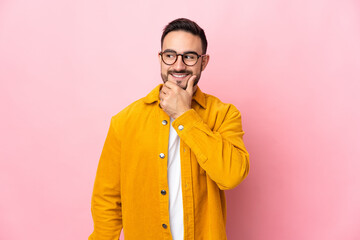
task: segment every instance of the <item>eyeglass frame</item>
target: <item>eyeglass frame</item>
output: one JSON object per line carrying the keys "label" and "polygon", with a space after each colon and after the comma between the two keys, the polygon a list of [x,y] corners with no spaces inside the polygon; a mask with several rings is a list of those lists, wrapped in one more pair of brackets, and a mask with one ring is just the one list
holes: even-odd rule
{"label": "eyeglass frame", "polygon": [[[200,57],[206,56],[208,54],[203,54],[199,55],[197,52],[193,51],[189,51],[185,52],[182,54],[177,53],[176,51],[170,50],[166,50],[163,52],[159,52],[159,54],[161,57],[163,63],[170,66],[171,65],[175,64],[177,62],[179,54],[180,55],[181,55],[182,62],[187,66],[192,66],[196,65]],[[170,64],[166,63],[163,58],[162,54],[168,52],[175,53],[176,55],[176,57],[174,63]],[[184,60],[184,55],[186,54],[190,54],[188,53],[195,54],[197,57],[196,62],[192,65],[190,65],[186,64]]]}

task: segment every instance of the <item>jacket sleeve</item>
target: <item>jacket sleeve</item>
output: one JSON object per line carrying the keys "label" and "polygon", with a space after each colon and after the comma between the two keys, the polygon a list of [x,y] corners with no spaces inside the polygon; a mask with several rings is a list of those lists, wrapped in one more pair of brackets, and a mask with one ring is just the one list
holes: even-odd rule
{"label": "jacket sleeve", "polygon": [[206,172],[209,177],[215,182],[221,190],[231,189],[235,187],[248,175],[249,169],[249,155],[244,145],[242,138],[244,133],[242,129],[241,118],[240,112],[231,104],[220,126],[213,132],[193,108],[189,110],[174,120],[173,125],[179,136],[191,150],[194,153],[199,164]]}
{"label": "jacket sleeve", "polygon": [[122,229],[122,211],[121,206],[120,183],[120,142],[117,134],[114,128],[113,119],[112,119],[99,162],[95,180],[91,204],[91,208],[94,224],[94,232],[89,236],[89,240],[118,240]]}

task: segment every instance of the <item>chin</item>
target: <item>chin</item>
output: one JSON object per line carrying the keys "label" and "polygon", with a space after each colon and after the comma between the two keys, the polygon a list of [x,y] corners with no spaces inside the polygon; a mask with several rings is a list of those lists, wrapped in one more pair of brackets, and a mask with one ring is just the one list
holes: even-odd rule
{"label": "chin", "polygon": [[180,87],[184,89],[186,89],[187,85],[187,83],[184,84],[184,82],[176,82],[176,84]]}

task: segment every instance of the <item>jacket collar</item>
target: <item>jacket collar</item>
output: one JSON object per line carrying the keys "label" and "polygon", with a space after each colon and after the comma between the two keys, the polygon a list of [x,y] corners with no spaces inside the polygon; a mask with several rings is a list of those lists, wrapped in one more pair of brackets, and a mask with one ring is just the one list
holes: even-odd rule
{"label": "jacket collar", "polygon": [[[143,101],[148,104],[154,103],[155,102],[159,102],[159,94],[161,87],[162,89],[163,84],[160,84],[152,90],[148,95],[143,98]],[[194,100],[203,108],[205,109],[206,107],[206,100],[205,95],[200,89],[198,85],[197,89],[192,98]]]}

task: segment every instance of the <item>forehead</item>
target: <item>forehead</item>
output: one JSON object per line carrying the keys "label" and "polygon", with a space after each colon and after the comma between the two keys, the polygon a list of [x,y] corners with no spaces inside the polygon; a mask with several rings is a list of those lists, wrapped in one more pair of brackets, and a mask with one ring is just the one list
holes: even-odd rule
{"label": "forehead", "polygon": [[183,31],[179,30],[181,31],[173,31],[167,34],[164,39],[162,49],[163,50],[169,49],[174,50],[179,53],[182,53],[188,51],[194,51],[198,53],[202,53],[202,48],[201,41],[200,37],[188,32]]}

